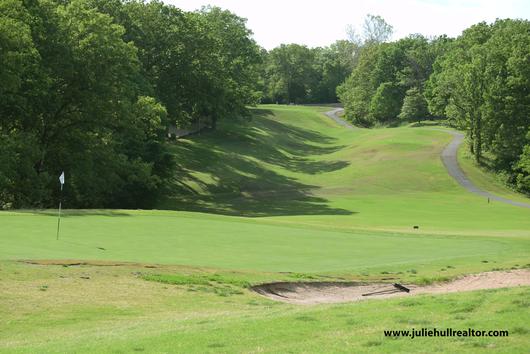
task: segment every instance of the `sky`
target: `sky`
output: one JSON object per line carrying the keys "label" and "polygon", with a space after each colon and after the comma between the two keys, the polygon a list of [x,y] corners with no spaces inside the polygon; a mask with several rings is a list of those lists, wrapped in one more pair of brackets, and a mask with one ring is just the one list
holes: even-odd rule
{"label": "sky", "polygon": [[379,15],[395,28],[393,39],[403,38],[412,33],[418,33],[428,36],[446,34],[452,37],[458,36],[465,28],[482,21],[493,22],[497,18],[519,18],[530,19],[530,0],[524,0],[369,0],[268,0],[262,1],[240,0],[162,0],[186,11],[198,10],[204,5],[214,5],[228,10],[248,20],[247,27],[251,29],[258,44],[267,49],[271,49],[283,43],[293,43],[304,44],[310,47],[326,46],[340,39],[346,39],[346,28],[349,24],[360,30],[364,19],[367,14]]}

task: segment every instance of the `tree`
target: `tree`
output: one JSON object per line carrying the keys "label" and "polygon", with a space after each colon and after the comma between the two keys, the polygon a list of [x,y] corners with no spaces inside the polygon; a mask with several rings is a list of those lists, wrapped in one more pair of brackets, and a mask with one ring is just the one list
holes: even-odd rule
{"label": "tree", "polygon": [[[27,64],[17,67],[18,81],[14,80],[8,92],[1,91],[0,110],[3,118],[0,122],[1,152],[7,154],[0,176],[0,183],[10,184],[2,196],[4,206],[8,204],[12,207],[48,207],[56,203],[56,177],[64,168],[70,177],[65,193],[70,207],[98,207],[113,206],[128,207],[149,206],[148,199],[161,184],[157,169],[162,167],[162,151],[152,155],[154,125],[146,122],[135,114],[140,75],[136,47],[123,39],[126,29],[114,23],[110,16],[100,13],[87,2],[80,0],[73,0],[64,5],[45,0],[39,2],[7,3],[6,13],[11,15],[19,25],[28,53],[33,53]],[[0,61],[8,59],[10,55],[2,52]]]}
{"label": "tree", "polygon": [[246,20],[218,7],[204,7],[199,11],[187,13],[173,6],[157,1],[146,2],[135,0],[124,2],[117,0],[109,4],[109,0],[90,0],[102,11],[107,13],[126,29],[125,38],[135,43],[138,48],[138,56],[141,64],[142,94],[154,97],[166,107],[169,122],[178,126],[186,126],[200,119],[211,122],[214,128],[219,119],[248,115],[248,106],[259,103],[258,78],[261,62],[260,49],[251,37],[251,32],[246,26]]}
{"label": "tree", "polygon": [[203,36],[210,39],[209,43],[204,43],[200,48],[208,65],[201,67],[201,72],[206,73],[207,81],[201,91],[207,104],[196,105],[198,114],[208,117],[212,120],[214,128],[218,119],[246,116],[250,113],[246,106],[258,104],[260,97],[257,83],[258,79],[259,67],[262,63],[259,47],[251,37],[252,33],[246,26],[246,20],[237,16],[230,12],[216,7],[205,7],[197,14],[200,26],[206,30]]}
{"label": "tree", "polygon": [[306,102],[311,94],[310,87],[314,87],[318,77],[314,66],[315,54],[310,48],[296,44],[282,45],[279,47],[275,48],[269,52],[268,56],[267,71],[268,82],[267,87],[269,97],[274,101],[279,101],[289,103],[301,103]]}
{"label": "tree", "polygon": [[530,55],[527,49],[530,48],[530,21],[503,20],[497,22],[493,25],[492,35],[484,45],[485,57],[485,69],[482,74],[485,78],[486,84],[483,100],[482,113],[484,121],[484,131],[485,147],[487,151],[493,153],[495,168],[510,171],[515,163],[519,158],[527,141],[526,134],[530,126],[530,97],[527,92],[530,85]]}
{"label": "tree", "polygon": [[309,102],[322,103],[336,103],[338,99],[336,91],[337,87],[344,82],[346,78],[350,75],[354,65],[355,46],[351,42],[344,40],[339,40],[328,47],[312,49],[315,55],[315,59],[313,65],[317,79],[312,78],[308,84],[310,88],[311,94],[308,98]]}
{"label": "tree", "polygon": [[523,151],[516,166],[516,170],[517,174],[516,179],[516,185],[519,190],[524,192],[530,195],[530,129],[526,135],[527,143],[523,149]]}
{"label": "tree", "polygon": [[382,43],[388,41],[391,37],[393,33],[393,27],[384,20],[381,16],[369,14],[365,17],[362,27],[362,30],[360,34],[352,25],[348,25],[347,30],[347,34],[349,41],[360,47],[370,43]]}
{"label": "tree", "polygon": [[399,114],[403,98],[402,95],[402,90],[398,86],[391,82],[385,82],[380,85],[371,99],[370,106],[370,114],[375,121],[383,123],[385,122],[389,122],[395,119]]}
{"label": "tree", "polygon": [[363,47],[357,65],[350,76],[338,90],[340,100],[345,106],[346,117],[356,124],[366,126],[370,126],[377,122],[382,123],[387,123],[396,118],[400,110],[405,90],[400,84],[398,75],[405,62],[405,48],[398,43],[384,43],[380,44],[372,43]]}
{"label": "tree", "polygon": [[370,126],[375,123],[370,115],[370,103],[373,95],[381,83],[375,82],[371,73],[375,70],[376,62],[376,57],[379,55],[380,47],[376,45],[370,45],[363,48],[359,57],[358,64],[344,83],[337,88],[337,93],[340,100],[344,105],[346,117],[355,124],[363,126]]}
{"label": "tree", "polygon": [[427,103],[424,97],[420,91],[416,88],[412,88],[407,90],[399,116],[400,119],[407,121],[416,121],[419,123],[423,119],[428,116],[428,112]]}
{"label": "tree", "polygon": [[350,74],[355,64],[355,45],[345,40],[340,40],[327,47],[310,48],[293,44],[285,45],[275,48],[268,53],[265,50],[262,54],[266,65],[261,75],[262,79],[262,90],[264,91],[263,102],[333,103],[337,101],[337,88]]}
{"label": "tree", "polygon": [[24,122],[31,117],[31,101],[23,94],[31,90],[31,83],[37,77],[36,70],[39,59],[39,55],[33,40],[31,30],[31,15],[19,0],[7,0],[0,3],[0,83],[0,147],[0,209],[23,205],[33,198],[41,199],[43,190],[42,185],[33,166],[40,154],[35,135],[24,131]]}
{"label": "tree", "polygon": [[365,19],[363,26],[363,34],[365,42],[370,43],[380,43],[385,42],[390,39],[393,33],[393,27],[386,22],[381,16],[376,15],[368,14]]}

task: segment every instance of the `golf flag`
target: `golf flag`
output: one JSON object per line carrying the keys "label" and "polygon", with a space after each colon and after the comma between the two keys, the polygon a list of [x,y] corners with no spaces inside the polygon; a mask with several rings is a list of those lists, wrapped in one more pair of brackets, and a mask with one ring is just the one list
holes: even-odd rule
{"label": "golf flag", "polygon": [[59,181],[61,186],[60,189],[59,205],[58,218],[57,230],[56,237],[57,241],[59,239],[60,223],[61,216],[62,200],[61,201],[63,186],[65,182],[65,177],[64,172],[63,170],[61,174],[59,177]]}

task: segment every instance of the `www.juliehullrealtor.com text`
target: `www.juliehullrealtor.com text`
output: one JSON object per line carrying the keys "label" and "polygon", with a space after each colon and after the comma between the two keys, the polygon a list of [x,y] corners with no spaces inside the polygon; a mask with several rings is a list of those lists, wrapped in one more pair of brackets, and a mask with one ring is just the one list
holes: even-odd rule
{"label": "www.juliehullrealtor.com text", "polygon": [[451,328],[447,328],[443,330],[440,330],[436,328],[428,328],[414,329],[408,330],[384,330],[385,337],[408,337],[412,339],[419,337],[508,337],[509,335],[508,330],[477,330],[470,328],[462,330],[458,330]]}

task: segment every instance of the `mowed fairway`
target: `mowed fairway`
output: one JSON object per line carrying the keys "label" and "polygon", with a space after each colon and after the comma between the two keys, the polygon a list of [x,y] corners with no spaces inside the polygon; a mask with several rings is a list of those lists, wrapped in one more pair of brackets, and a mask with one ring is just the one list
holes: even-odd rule
{"label": "mowed fairway", "polygon": [[[528,347],[528,287],[335,305],[298,306],[274,302],[251,292],[246,285],[275,280],[326,280],[363,279],[428,283],[462,274],[490,270],[530,267],[530,210],[487,201],[462,189],[447,173],[438,155],[452,136],[429,127],[346,130],[321,114],[326,108],[274,106],[256,108],[251,122],[223,122],[217,131],[209,131],[172,143],[179,169],[158,210],[67,210],[62,221],[60,239],[55,241],[56,217],[53,211],[0,212],[0,352],[324,352],[431,352],[443,346],[449,352],[524,352]],[[392,339],[383,337],[383,329],[403,329],[420,327],[495,329],[510,329],[510,338],[450,338]],[[487,189],[505,195],[512,195],[467,161],[463,167]],[[166,283],[146,280],[148,275],[160,276]],[[40,264],[21,263],[17,260],[41,260]],[[89,265],[72,266],[85,260]],[[527,198],[517,195],[518,200],[529,202]]]}
{"label": "mowed fairway", "polygon": [[165,212],[128,212],[124,211],[115,216],[91,215],[66,217],[63,221],[63,230],[60,241],[53,239],[57,220],[52,216],[38,216],[23,214],[2,215],[2,255],[4,259],[76,259],[122,261],[202,266],[241,270],[284,271],[308,272],[353,271],[369,268],[413,267],[418,264],[430,264],[461,263],[463,258],[473,259],[477,266],[482,260],[521,261],[528,255],[529,241],[522,237],[476,237],[398,234],[362,231],[358,232],[330,231],[297,225],[284,226],[218,216]]}

